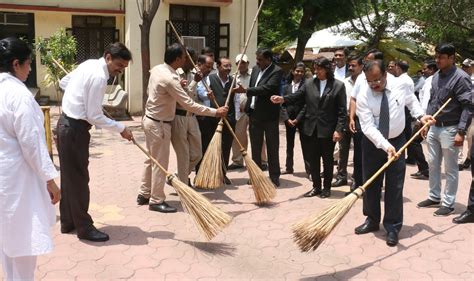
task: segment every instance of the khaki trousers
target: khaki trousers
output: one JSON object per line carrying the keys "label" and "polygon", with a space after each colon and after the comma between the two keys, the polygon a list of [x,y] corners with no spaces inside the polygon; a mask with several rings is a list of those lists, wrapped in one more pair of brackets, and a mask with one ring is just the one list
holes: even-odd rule
{"label": "khaki trousers", "polygon": [[[168,170],[171,134],[171,124],[167,123],[154,121],[146,117],[143,118],[142,123],[146,140],[146,146],[150,154],[166,169]],[[150,159],[147,159],[144,163],[144,170],[142,178],[142,182],[139,193],[146,198],[150,198],[150,204],[155,204],[162,203],[166,198],[164,191],[164,187],[166,182],[166,176],[164,172],[159,169],[157,165],[154,165]]]}
{"label": "khaki trousers", "polygon": [[[248,134],[249,118],[247,114],[242,113],[239,120],[237,120],[235,130],[236,135],[243,147],[247,150],[248,146]],[[244,166],[243,156],[240,150],[239,144],[234,140],[232,144],[232,163],[240,166]],[[266,145],[263,141],[261,158],[262,160],[262,164],[267,164],[267,160]]]}
{"label": "khaki trousers", "polygon": [[184,116],[176,115],[174,120],[172,121],[171,132],[171,142],[176,153],[178,176],[181,181],[187,184],[190,173],[200,161],[202,157],[202,152],[201,135],[196,117],[194,116]]}

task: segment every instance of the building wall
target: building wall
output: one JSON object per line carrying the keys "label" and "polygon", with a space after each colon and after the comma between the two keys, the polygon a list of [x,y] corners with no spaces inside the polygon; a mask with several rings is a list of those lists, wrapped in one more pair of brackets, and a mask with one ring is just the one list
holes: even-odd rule
{"label": "building wall", "polygon": [[[130,64],[126,71],[126,89],[129,94],[129,110],[131,114],[140,114],[142,110],[142,74],[140,50],[140,32],[139,25],[141,22],[136,6],[135,0],[126,0],[125,32],[126,36],[125,44],[129,47],[133,54],[134,58],[133,63]],[[230,56],[233,62],[235,57],[241,50],[245,43],[245,39],[249,30],[257,10],[257,0],[234,0],[231,5],[221,7],[221,13],[220,15],[221,23],[230,23]],[[165,28],[166,22],[169,18],[169,3],[161,2],[157,13],[154,19],[150,33],[150,55],[151,67],[163,63],[165,47]],[[255,65],[255,53],[257,46],[257,28],[254,29],[247,51],[249,57],[251,66]]]}
{"label": "building wall", "polygon": [[[136,0],[81,1],[81,2],[61,0],[51,0],[47,1],[41,1],[41,5],[71,8],[84,8],[95,9],[126,10],[125,15],[116,14],[116,27],[119,31],[121,40],[129,47],[133,55],[133,61],[125,71],[125,89],[129,94],[129,113],[134,114],[140,114],[142,110],[142,84],[141,49],[140,45],[141,39],[139,25],[142,22],[137,9]],[[233,0],[231,5],[227,5],[229,1],[225,0],[226,5],[220,7],[221,12],[220,17],[222,23],[230,23],[230,56],[233,62],[236,55],[241,52],[257,9],[257,0]],[[103,14],[85,13],[62,11],[48,11],[7,9],[0,6],[0,10],[15,12],[30,12],[35,14],[35,36],[49,37],[53,33],[60,28],[71,28],[72,15],[97,15],[104,16]],[[150,31],[150,59],[152,67],[163,62],[165,46],[165,24],[169,17],[169,3],[161,2]],[[42,95],[48,96],[53,100],[57,100],[55,90],[51,87],[45,87],[42,83],[45,73],[45,67],[41,65],[39,58],[37,56],[37,79]],[[252,67],[255,63],[255,53],[257,45],[257,28],[254,29],[247,52]],[[26,0],[8,0],[1,3],[21,5],[40,5],[38,1]],[[211,1],[210,6],[214,6],[219,2]],[[206,1],[200,1],[202,5]]]}

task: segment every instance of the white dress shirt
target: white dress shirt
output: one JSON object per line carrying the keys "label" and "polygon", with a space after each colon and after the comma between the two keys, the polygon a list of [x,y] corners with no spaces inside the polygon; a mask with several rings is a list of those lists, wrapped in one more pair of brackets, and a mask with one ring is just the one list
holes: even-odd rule
{"label": "white dress shirt", "polygon": [[327,80],[319,80],[320,82],[320,96],[322,96],[326,87],[327,84]]}
{"label": "white dress shirt", "polygon": [[422,109],[426,113],[427,108],[431,95],[432,82],[433,76],[428,76],[430,77],[426,78],[425,82],[422,88],[419,93],[419,97]]}
{"label": "white dress shirt", "polygon": [[347,104],[347,108],[348,112],[349,112],[351,96],[352,90],[354,86],[356,81],[353,80],[352,77],[353,76],[349,76],[345,78],[343,82],[344,82],[345,87],[346,91]]}
{"label": "white dress shirt", "polygon": [[[254,86],[256,87],[258,84],[260,80],[263,75],[269,68],[272,64],[272,62],[268,67],[263,70],[260,71],[257,78],[256,82]],[[251,100],[250,108],[255,109],[256,96],[252,96],[252,102]]]}
{"label": "white dress shirt", "polygon": [[70,118],[86,121],[92,125],[102,128],[117,132],[122,132],[126,127],[122,124],[106,117],[103,113],[102,108],[102,103],[107,86],[107,82],[109,78],[109,74],[104,57],[99,59],[91,59],[82,63],[73,71],[60,80],[60,87],[65,91],[62,103],[63,111]]}
{"label": "white dress shirt", "polygon": [[346,65],[340,68],[336,65],[335,68],[334,73],[334,77],[339,80],[343,82],[346,77]]}
{"label": "white dress shirt", "polygon": [[399,77],[395,78],[398,80],[398,83],[403,84],[407,87],[407,91],[413,94],[414,94],[414,88],[415,86],[413,80],[407,73],[403,73]]}
{"label": "white dress shirt", "polygon": [[[397,137],[402,133],[405,127],[405,113],[404,106],[408,107],[412,116],[418,117],[423,115],[423,111],[415,95],[407,90],[406,84],[398,83],[392,79],[387,79],[386,89],[386,93],[388,101],[390,114],[390,120],[389,139]],[[357,112],[363,133],[376,147],[385,151],[391,146],[388,140],[384,138],[378,128],[380,114],[380,110],[382,98],[382,93],[374,91],[367,87],[366,91],[358,93],[357,104]]]}

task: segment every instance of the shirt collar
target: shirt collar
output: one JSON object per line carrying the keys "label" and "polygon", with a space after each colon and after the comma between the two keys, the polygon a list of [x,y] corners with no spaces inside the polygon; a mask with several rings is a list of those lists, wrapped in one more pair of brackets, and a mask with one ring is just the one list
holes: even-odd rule
{"label": "shirt collar", "polygon": [[173,72],[171,73],[178,75],[175,69],[168,64],[166,63],[163,64],[171,71],[169,72]]}
{"label": "shirt collar", "polygon": [[106,78],[108,80],[110,77],[109,70],[108,72],[107,64],[104,58],[102,57],[98,59],[99,63],[102,67]]}
{"label": "shirt collar", "polygon": [[272,62],[271,64],[264,69],[265,70],[260,70],[263,76],[263,72],[264,74],[273,64]]}
{"label": "shirt collar", "polygon": [[446,72],[439,71],[439,75],[442,77],[446,77],[451,75],[452,74],[456,71],[456,66],[454,65]]}

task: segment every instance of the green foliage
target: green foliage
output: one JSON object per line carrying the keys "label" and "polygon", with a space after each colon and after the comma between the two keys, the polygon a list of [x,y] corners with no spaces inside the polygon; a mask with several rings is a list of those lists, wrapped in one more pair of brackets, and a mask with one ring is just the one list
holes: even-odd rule
{"label": "green foliage", "polygon": [[460,53],[465,57],[474,57],[474,6],[471,0],[406,0],[399,5],[398,15],[402,18],[415,21],[421,28],[421,32],[411,34],[411,37],[419,41],[435,45],[441,42],[452,42]]}
{"label": "green foliage", "polygon": [[44,79],[44,83],[47,87],[53,85],[59,93],[59,80],[67,74],[55,63],[55,60],[68,72],[72,71],[75,67],[76,41],[73,36],[69,36],[62,27],[48,38],[39,37],[35,45],[36,50],[38,51],[40,55],[41,63],[46,66],[47,72]]}
{"label": "green foliage", "polygon": [[[310,34],[318,28],[324,28],[333,25],[350,18],[352,6],[347,4],[347,0],[294,0],[290,1],[286,0],[265,0],[265,4],[259,17],[258,33],[258,37],[259,46],[271,46],[275,52],[284,49],[286,45],[293,41],[304,33]],[[310,9],[312,15],[304,17],[306,10],[306,15]]]}

